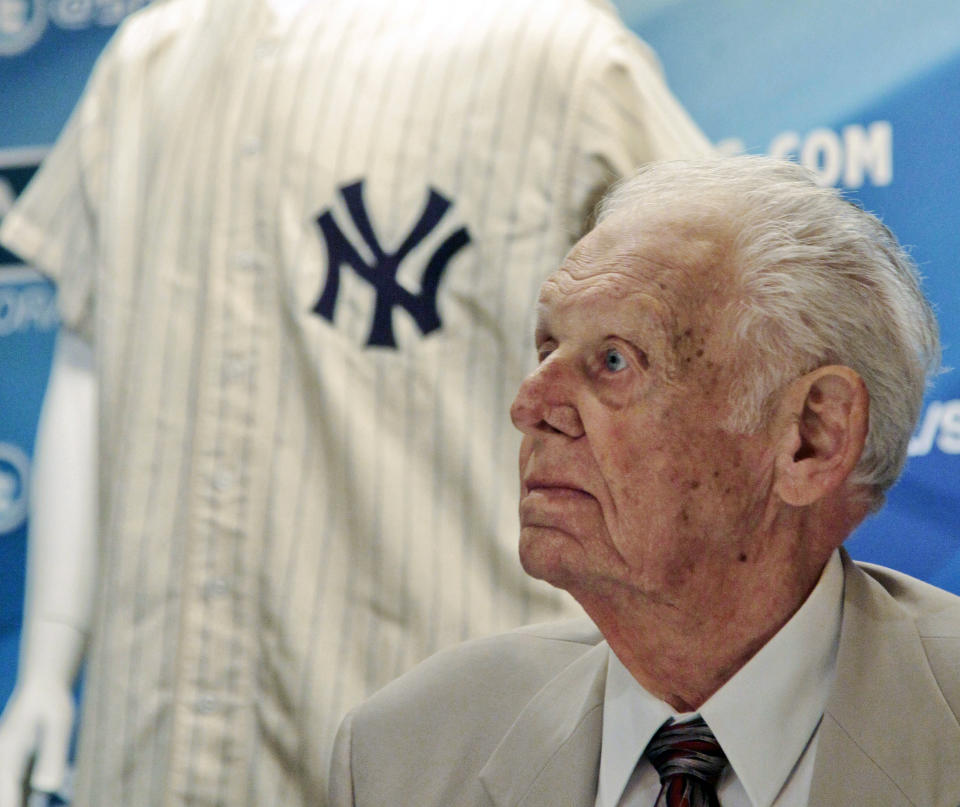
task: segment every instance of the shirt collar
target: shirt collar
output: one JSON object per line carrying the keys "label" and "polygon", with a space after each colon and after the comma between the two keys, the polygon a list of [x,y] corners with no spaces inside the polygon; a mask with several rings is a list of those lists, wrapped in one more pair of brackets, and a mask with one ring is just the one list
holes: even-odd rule
{"label": "shirt collar", "polygon": [[[792,618],[728,681],[704,703],[699,712],[712,729],[754,807],[773,804],[820,722],[834,675],[842,612],[843,574],[839,553],[834,552],[813,591]],[[640,686],[611,650],[607,674],[604,704],[598,806],[613,807],[617,804],[642,753],[658,728],[669,718],[683,721],[684,717]]]}
{"label": "shirt collar", "polygon": [[600,768],[597,807],[615,807],[619,802],[637,762],[657,730],[674,712],[669,705],[647,692],[633,677],[614,653],[610,649],[604,697]]}

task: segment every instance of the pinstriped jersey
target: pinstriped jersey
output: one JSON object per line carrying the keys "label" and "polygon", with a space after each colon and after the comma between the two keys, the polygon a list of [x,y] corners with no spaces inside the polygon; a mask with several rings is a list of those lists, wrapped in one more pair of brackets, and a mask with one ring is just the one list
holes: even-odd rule
{"label": "pinstriped jersey", "polygon": [[60,141],[4,226],[6,243],[57,279],[64,322],[90,339],[96,353],[100,406],[101,542],[97,605],[81,723],[77,805],[314,805],[322,803],[329,747],[344,710],[442,645],[571,610],[572,600],[524,576],[516,557],[516,459],[519,440],[507,420],[510,401],[531,360],[532,313],[539,285],[584,228],[591,206],[611,180],[648,159],[706,154],[710,147],[669,93],[650,50],[625,30],[610,6],[581,0],[329,0],[279,15],[263,0],[160,0],[125,22],[104,53]]}

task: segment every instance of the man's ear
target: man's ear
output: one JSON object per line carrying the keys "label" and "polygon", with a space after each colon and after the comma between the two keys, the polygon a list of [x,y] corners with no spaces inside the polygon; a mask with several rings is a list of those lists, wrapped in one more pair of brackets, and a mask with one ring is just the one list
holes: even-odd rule
{"label": "man's ear", "polygon": [[809,505],[839,488],[848,477],[860,459],[866,440],[869,418],[869,395],[861,376],[850,368],[839,364],[815,369],[793,382],[782,395],[775,422],[782,424],[775,470],[774,490],[784,502],[798,507]]}

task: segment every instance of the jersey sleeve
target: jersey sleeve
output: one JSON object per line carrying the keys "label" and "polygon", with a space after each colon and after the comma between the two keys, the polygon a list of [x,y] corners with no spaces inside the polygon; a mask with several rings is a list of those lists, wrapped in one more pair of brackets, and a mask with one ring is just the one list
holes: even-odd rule
{"label": "jersey sleeve", "polygon": [[89,341],[92,337],[93,289],[98,260],[97,250],[99,221],[96,207],[107,149],[108,111],[114,72],[112,52],[109,46],[98,61],[85,90],[56,143],[16,203],[3,219],[0,240],[11,251],[56,282],[59,308],[63,324]]}
{"label": "jersey sleeve", "polygon": [[649,47],[621,25],[619,30],[591,67],[578,105],[576,145],[571,172],[570,214],[581,224],[581,232],[590,227],[594,207],[609,185],[647,162],[668,159],[692,159],[715,156],[713,146],[667,86],[658,59]]}

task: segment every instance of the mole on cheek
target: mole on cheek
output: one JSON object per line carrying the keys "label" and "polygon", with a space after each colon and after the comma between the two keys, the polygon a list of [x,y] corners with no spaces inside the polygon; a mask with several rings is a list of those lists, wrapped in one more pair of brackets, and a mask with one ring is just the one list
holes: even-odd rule
{"label": "mole on cheek", "polygon": [[692,337],[692,328],[687,328],[683,331],[678,333],[674,333],[672,340],[672,346],[675,352],[679,352],[683,344],[690,341]]}

